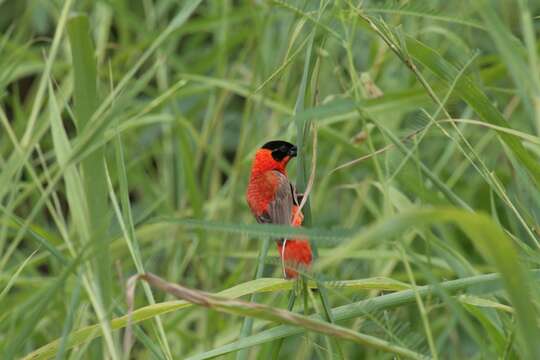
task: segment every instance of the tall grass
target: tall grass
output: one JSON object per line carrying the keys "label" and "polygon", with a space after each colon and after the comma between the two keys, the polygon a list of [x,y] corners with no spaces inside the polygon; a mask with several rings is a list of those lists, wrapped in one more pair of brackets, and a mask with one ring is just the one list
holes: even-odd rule
{"label": "tall grass", "polygon": [[[0,297],[0,354],[7,359],[126,359],[122,344],[127,323],[133,323],[131,359],[277,358],[473,358],[540,359],[539,299],[540,229],[540,72],[539,64],[540,4],[534,1],[383,2],[379,1],[154,1],[74,2],[0,1]],[[292,162],[288,174],[303,192],[314,169],[314,186],[305,206],[305,229],[256,224],[243,199],[252,157],[259,145],[271,139],[286,139],[299,145],[300,156]],[[280,260],[271,239],[284,236],[309,237],[318,256],[312,268],[297,282],[282,279]],[[127,279],[136,274],[151,280],[134,293],[134,311],[129,318],[125,296]]]}

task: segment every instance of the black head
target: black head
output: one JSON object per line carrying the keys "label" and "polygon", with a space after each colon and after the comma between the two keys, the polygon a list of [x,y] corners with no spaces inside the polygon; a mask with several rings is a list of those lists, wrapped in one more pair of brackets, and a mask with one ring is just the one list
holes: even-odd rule
{"label": "black head", "polygon": [[289,142],[278,140],[268,142],[262,146],[263,149],[267,149],[272,151],[272,156],[274,160],[279,161],[283,160],[286,156],[293,157],[297,156],[297,147]]}

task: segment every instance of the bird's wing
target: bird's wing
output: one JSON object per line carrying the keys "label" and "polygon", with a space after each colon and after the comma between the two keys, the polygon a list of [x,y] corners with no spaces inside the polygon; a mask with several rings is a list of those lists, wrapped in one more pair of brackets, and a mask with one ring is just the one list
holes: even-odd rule
{"label": "bird's wing", "polygon": [[259,223],[268,223],[284,225],[291,225],[292,209],[294,198],[294,188],[285,175],[277,171],[272,171],[268,173],[268,175],[276,185],[273,200],[268,205],[265,211],[261,215],[256,218]]}

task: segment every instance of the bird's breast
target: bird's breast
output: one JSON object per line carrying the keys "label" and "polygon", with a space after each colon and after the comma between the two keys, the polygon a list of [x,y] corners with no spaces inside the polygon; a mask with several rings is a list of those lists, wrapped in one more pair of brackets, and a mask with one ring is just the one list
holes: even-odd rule
{"label": "bird's breast", "polygon": [[275,179],[271,176],[263,175],[252,176],[249,182],[247,189],[246,196],[248,204],[254,215],[259,216],[267,209],[269,203],[273,201],[278,184],[278,179]]}

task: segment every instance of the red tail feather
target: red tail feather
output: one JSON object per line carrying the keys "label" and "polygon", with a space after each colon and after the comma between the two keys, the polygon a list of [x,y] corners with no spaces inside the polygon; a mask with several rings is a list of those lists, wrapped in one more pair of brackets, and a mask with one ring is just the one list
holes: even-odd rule
{"label": "red tail feather", "polygon": [[[277,245],[279,254],[284,265],[285,276],[288,278],[294,278],[298,277],[298,273],[297,269],[303,269],[307,270],[311,266],[312,260],[312,251],[308,240],[289,239],[282,242],[278,242]],[[297,206],[293,206],[293,218],[292,225],[295,227],[301,227],[303,220],[303,214],[299,212]],[[284,244],[285,249],[282,248]]]}

